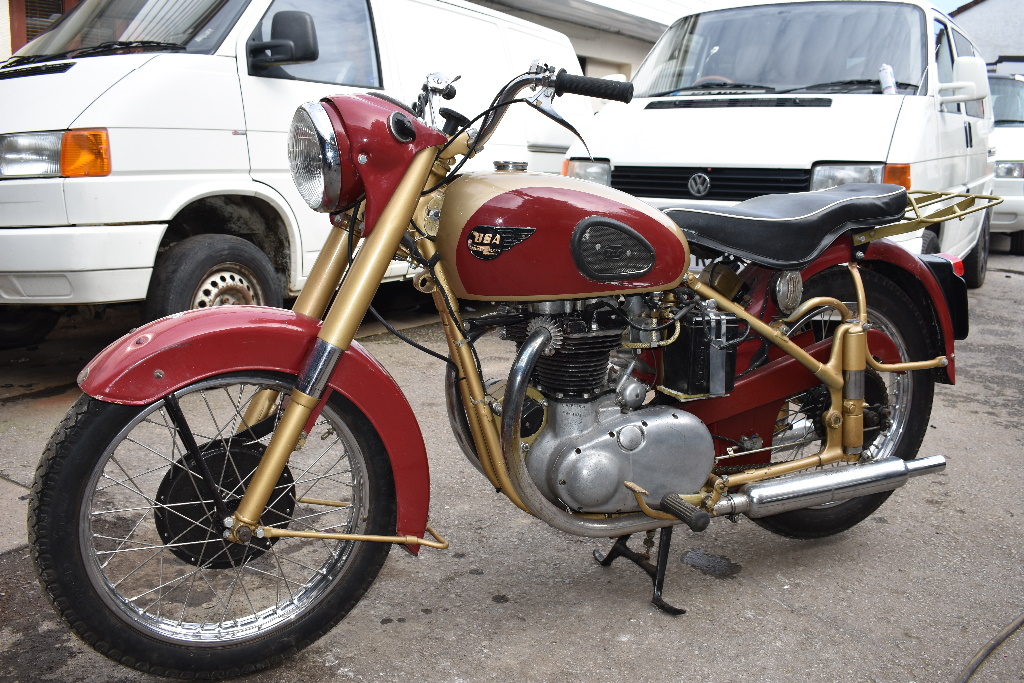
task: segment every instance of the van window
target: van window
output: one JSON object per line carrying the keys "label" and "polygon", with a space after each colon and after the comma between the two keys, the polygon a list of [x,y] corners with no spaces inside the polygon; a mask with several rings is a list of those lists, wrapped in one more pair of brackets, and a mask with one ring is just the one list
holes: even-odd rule
{"label": "van window", "polygon": [[993,106],[993,110],[996,126],[1010,126],[1017,127],[1024,126],[1024,82],[1013,78],[997,78],[990,78]]}
{"label": "van window", "polygon": [[279,11],[294,10],[306,12],[312,16],[318,40],[319,57],[315,62],[270,67],[259,71],[257,76],[309,81],[375,88],[382,87],[371,15],[366,0],[275,0],[261,22],[259,29],[260,40],[270,40],[273,16]]}
{"label": "van window", "polygon": [[[947,29],[944,23],[935,20],[933,27],[935,39],[935,46],[934,51],[939,83],[953,82],[953,56]],[[949,113],[960,112],[959,104],[948,104],[942,106],[942,111]]]}
{"label": "van window", "polygon": [[907,3],[829,2],[782,4],[721,10],[683,17],[661,37],[633,79],[637,96],[652,97],[691,91],[696,93],[747,86],[772,92],[880,92],[879,69],[884,63],[892,66],[900,94],[917,94],[927,63],[927,37],[924,11]]}
{"label": "van window", "polygon": [[[134,42],[151,41],[180,46],[189,52],[210,53],[216,49],[245,5],[246,0],[198,0],[184,4],[176,0],[85,0],[18,52],[19,57],[66,54],[71,57],[114,53],[118,50],[134,50],[147,49],[146,45],[112,45],[112,41]],[[160,46],[154,45],[147,46],[155,49]]]}

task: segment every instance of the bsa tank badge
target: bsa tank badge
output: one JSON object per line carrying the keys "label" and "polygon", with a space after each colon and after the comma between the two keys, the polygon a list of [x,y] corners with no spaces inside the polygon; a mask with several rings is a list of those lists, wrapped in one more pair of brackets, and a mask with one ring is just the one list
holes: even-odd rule
{"label": "bsa tank badge", "polygon": [[467,238],[467,245],[471,253],[477,258],[483,260],[493,260],[509,249],[527,239],[535,232],[534,228],[479,225],[471,230]]}

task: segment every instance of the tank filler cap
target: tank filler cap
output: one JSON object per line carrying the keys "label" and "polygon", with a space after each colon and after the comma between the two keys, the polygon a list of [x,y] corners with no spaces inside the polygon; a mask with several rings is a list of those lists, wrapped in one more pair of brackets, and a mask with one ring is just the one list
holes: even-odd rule
{"label": "tank filler cap", "polygon": [[528,162],[522,161],[493,161],[494,167],[496,172],[524,172],[528,170]]}

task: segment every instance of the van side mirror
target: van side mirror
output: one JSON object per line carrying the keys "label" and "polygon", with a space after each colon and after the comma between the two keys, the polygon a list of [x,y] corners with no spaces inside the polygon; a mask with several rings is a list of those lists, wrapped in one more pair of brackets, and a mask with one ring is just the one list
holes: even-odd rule
{"label": "van side mirror", "polygon": [[990,93],[986,64],[982,58],[974,56],[963,56],[956,59],[953,66],[953,75],[954,81],[949,83],[940,83],[939,91],[954,90],[954,94],[940,96],[940,104],[946,104],[979,100],[987,97]]}
{"label": "van side mirror", "polygon": [[[300,11],[279,11],[272,17],[271,32],[271,41],[250,41],[247,46],[251,66],[257,69],[275,65],[299,64],[316,61],[319,55],[317,38],[314,23],[310,14]],[[270,55],[265,54],[269,49]]]}

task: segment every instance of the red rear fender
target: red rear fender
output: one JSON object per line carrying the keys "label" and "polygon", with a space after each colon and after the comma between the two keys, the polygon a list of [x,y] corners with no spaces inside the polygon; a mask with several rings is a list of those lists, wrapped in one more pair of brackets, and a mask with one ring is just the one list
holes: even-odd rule
{"label": "red rear fender", "polygon": [[[186,312],[162,319],[136,329],[107,347],[88,364],[78,379],[84,393],[107,402],[144,406],[192,383],[216,375],[245,370],[267,370],[297,376],[321,326],[319,320],[281,309],[249,306],[232,306]],[[398,535],[424,536],[429,502],[429,473],[424,442],[415,416],[402,391],[385,369],[356,342],[343,354],[329,382],[330,388],[347,398],[369,419],[385,446],[393,469],[398,505]]]}

